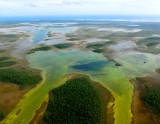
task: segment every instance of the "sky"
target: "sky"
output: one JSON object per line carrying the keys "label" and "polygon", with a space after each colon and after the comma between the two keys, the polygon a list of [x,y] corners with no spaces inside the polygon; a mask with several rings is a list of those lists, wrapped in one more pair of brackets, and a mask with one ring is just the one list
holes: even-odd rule
{"label": "sky", "polygon": [[45,16],[43,15],[47,16],[76,15],[139,15],[160,16],[160,0],[0,0],[0,16]]}

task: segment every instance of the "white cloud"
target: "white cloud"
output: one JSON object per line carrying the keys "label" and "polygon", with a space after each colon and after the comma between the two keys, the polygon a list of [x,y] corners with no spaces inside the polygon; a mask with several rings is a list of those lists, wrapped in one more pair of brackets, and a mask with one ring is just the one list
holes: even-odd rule
{"label": "white cloud", "polygon": [[38,6],[30,2],[28,3],[26,3],[25,6],[32,7],[36,7]]}
{"label": "white cloud", "polygon": [[6,0],[0,0],[0,15],[27,15],[31,14],[36,15],[55,15],[53,14],[62,15],[67,15],[69,14],[74,15],[79,14],[83,15],[88,14],[97,14],[108,15],[106,14],[113,15],[137,15],[135,14],[142,15],[160,15],[160,9],[159,4],[160,6],[160,0]]}

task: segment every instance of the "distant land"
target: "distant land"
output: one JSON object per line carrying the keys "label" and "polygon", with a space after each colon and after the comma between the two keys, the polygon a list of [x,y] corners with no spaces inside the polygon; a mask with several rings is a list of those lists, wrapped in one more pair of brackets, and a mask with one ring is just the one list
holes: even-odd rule
{"label": "distant land", "polygon": [[144,15],[132,15],[134,16],[128,15],[77,15],[79,16],[75,15],[61,15],[57,16],[59,15],[48,16],[44,15],[45,16],[2,16],[0,17],[0,21],[30,21],[58,21],[62,20],[65,21],[63,20],[70,21],[88,21],[86,20],[91,21],[132,21],[149,22],[160,22],[160,16],[156,16],[150,15],[152,16],[146,15],[148,16]]}

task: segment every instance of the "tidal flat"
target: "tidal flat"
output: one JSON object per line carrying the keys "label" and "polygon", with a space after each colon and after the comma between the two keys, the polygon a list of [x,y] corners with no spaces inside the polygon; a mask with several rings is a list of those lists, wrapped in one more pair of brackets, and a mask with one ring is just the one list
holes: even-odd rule
{"label": "tidal flat", "polygon": [[[16,69],[16,68],[27,71],[31,69],[36,74],[41,74],[43,79],[34,85],[31,89],[26,91],[19,100],[19,102],[8,113],[7,106],[6,107],[7,114],[5,114],[5,118],[0,122],[3,124],[15,124],[20,123],[25,124],[32,123],[33,118],[39,116],[35,113],[41,107],[44,102],[49,103],[49,92],[60,87],[63,87],[67,81],[66,75],[73,74],[81,74],[87,76],[93,81],[99,84],[109,92],[110,97],[114,98],[110,101],[106,102],[107,106],[106,111],[110,110],[113,115],[111,116],[106,116],[106,120],[110,120],[108,124],[129,124],[137,122],[140,120],[142,115],[132,110],[132,108],[136,108],[135,97],[139,98],[135,91],[135,85],[131,82],[138,77],[146,77],[152,75],[156,70],[160,68],[159,59],[160,61],[160,46],[159,37],[160,31],[155,26],[160,28],[160,23],[126,22],[125,21],[115,22],[110,21],[106,22],[87,21],[63,22],[60,23],[47,21],[49,22],[34,22],[22,23],[18,22],[8,25],[0,27],[0,48],[1,46],[0,58],[4,63],[9,61],[4,56],[11,58],[10,61],[15,61],[16,65],[10,66],[6,63],[4,67],[0,67],[0,69]],[[39,120],[42,120],[45,109],[39,113],[41,118],[33,121],[40,124]],[[13,82],[5,81],[0,83],[2,88],[4,83],[15,83]],[[0,108],[5,105],[0,103]],[[155,113],[150,115],[153,116],[158,114]],[[134,115],[134,114],[141,115],[138,117]],[[5,112],[5,108],[0,111]],[[10,92],[7,90],[6,94]],[[149,110],[152,108],[145,108]]]}

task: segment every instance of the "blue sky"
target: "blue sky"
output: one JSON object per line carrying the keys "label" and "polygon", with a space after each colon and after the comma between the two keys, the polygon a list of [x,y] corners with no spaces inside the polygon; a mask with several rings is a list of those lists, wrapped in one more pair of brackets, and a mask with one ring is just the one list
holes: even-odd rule
{"label": "blue sky", "polygon": [[0,0],[0,16],[35,16],[47,15],[45,16],[51,15],[49,16],[58,15],[160,15],[160,0]]}

